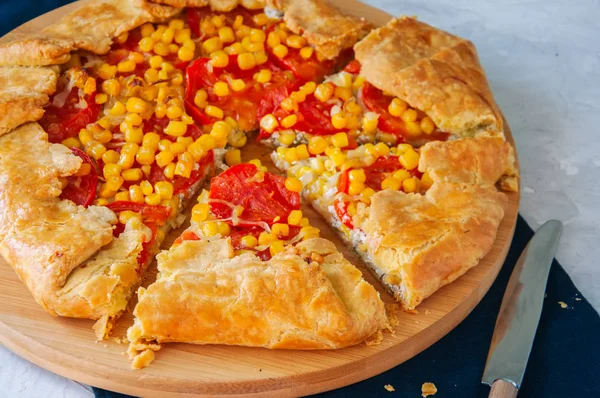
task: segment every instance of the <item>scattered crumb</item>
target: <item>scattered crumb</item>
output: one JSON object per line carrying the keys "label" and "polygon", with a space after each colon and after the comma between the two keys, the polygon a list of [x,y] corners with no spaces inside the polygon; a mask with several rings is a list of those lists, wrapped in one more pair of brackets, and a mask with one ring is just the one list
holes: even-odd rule
{"label": "scattered crumb", "polygon": [[385,306],[388,319],[390,326],[394,327],[395,326],[399,325],[399,321],[396,314],[399,306],[396,304],[386,304]]}
{"label": "scattered crumb", "polygon": [[107,344],[103,344],[104,347],[107,348],[108,348],[108,345]]}
{"label": "scattered crumb", "polygon": [[404,311],[410,314],[414,314],[415,315],[419,313],[418,310],[414,309],[410,310],[409,311],[408,309]]}
{"label": "scattered crumb", "polygon": [[371,336],[365,340],[365,344],[370,346],[371,345],[376,345],[380,344],[383,340],[383,334],[381,330],[379,330]]}
{"label": "scattered crumb", "polygon": [[394,392],[395,390],[393,386],[389,384],[388,384],[383,387],[389,392]]}
{"label": "scattered crumb", "polygon": [[583,299],[579,298],[575,298],[576,301],[580,301]]}
{"label": "scattered crumb", "polygon": [[438,390],[434,383],[429,382],[425,382],[422,386],[422,397],[425,397],[436,394]]}
{"label": "scattered crumb", "polygon": [[424,315],[428,315],[432,313],[427,309],[426,308],[424,312],[426,314]]}
{"label": "scattered crumb", "polygon": [[420,322],[416,320],[415,323],[416,324],[420,324]]}
{"label": "scattered crumb", "polygon": [[558,302],[558,303],[561,307],[562,308],[564,309],[568,307],[568,306],[565,302],[561,301]]}

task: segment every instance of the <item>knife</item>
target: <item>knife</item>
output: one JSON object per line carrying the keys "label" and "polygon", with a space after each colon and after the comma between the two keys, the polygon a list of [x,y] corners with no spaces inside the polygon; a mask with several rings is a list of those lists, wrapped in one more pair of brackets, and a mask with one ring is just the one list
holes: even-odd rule
{"label": "knife", "polygon": [[508,283],[501,305],[493,335],[483,376],[482,382],[491,386],[490,398],[516,397],[521,384],[540,318],[549,271],[556,250],[563,226],[561,222],[556,220],[550,220],[540,227],[523,251],[516,264]]}

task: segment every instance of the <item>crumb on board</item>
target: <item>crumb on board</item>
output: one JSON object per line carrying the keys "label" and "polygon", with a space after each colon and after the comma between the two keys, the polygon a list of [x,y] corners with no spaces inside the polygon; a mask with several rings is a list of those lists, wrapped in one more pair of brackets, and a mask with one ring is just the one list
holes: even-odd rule
{"label": "crumb on board", "polygon": [[388,384],[383,387],[389,392],[394,392],[395,390],[393,386],[389,384]]}
{"label": "crumb on board", "polygon": [[562,308],[564,309],[568,307],[568,306],[565,302],[561,301],[558,302],[558,303],[561,307]]}
{"label": "crumb on board", "polygon": [[422,386],[422,397],[425,397],[436,394],[438,390],[434,383],[429,382],[425,382]]}
{"label": "crumb on board", "polygon": [[427,309],[426,308],[424,312],[426,314],[424,315],[428,315],[432,313]]}
{"label": "crumb on board", "polygon": [[576,301],[580,301],[583,299],[579,298],[575,298]]}

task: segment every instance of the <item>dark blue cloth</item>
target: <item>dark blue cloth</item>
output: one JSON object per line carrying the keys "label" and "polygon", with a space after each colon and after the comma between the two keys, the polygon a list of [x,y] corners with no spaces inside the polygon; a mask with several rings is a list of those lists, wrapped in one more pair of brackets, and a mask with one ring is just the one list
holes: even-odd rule
{"label": "dark blue cloth", "polygon": [[[419,397],[422,383],[429,381],[435,383],[439,391],[435,397],[486,397],[490,389],[480,384],[483,369],[501,300],[510,274],[518,257],[533,233],[527,224],[519,217],[514,239],[504,266],[497,279],[481,302],[466,319],[440,341],[412,359],[382,374],[365,381],[340,389],[318,395],[325,397],[367,396],[372,397],[380,396]],[[519,397],[579,398],[584,397],[600,397],[600,317],[575,287],[563,268],[555,260],[550,273],[545,302],[538,330]],[[0,36],[34,17],[71,1],[59,0],[4,0],[0,5]],[[97,398],[121,398],[125,395],[94,388]],[[383,387],[387,384],[393,385],[396,391],[390,394]],[[569,307],[562,309],[558,301],[564,301]]]}

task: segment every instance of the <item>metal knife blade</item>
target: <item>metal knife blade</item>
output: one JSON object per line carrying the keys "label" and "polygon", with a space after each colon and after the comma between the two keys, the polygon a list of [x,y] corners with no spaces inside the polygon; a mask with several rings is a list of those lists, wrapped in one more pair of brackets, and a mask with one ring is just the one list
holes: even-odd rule
{"label": "metal knife blade", "polygon": [[549,271],[558,243],[562,230],[562,222],[555,220],[550,220],[540,227],[523,251],[516,264],[508,283],[502,302],[493,335],[483,376],[482,382],[491,386],[497,380],[508,382],[518,389],[521,384],[540,318]]}

